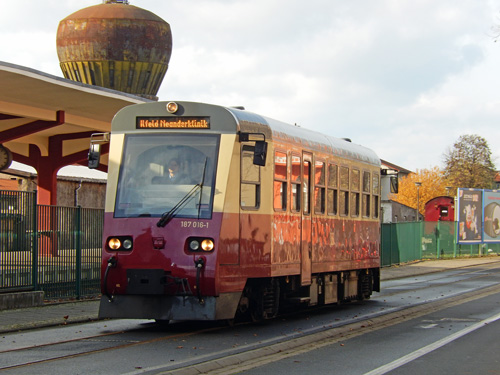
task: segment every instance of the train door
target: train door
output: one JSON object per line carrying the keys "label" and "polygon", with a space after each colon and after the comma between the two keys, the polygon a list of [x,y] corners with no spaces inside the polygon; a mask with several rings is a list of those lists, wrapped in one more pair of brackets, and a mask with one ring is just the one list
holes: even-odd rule
{"label": "train door", "polygon": [[311,177],[312,155],[309,153],[303,152],[302,183],[302,200],[301,231],[301,285],[311,285],[312,245],[311,243],[312,237],[311,200]]}

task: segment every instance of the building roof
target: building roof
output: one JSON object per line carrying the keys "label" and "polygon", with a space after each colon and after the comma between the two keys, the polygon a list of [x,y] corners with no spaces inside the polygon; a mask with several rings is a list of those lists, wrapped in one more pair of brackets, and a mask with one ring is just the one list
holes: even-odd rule
{"label": "building roof", "polygon": [[[29,165],[29,149],[31,144],[39,148],[41,156],[49,156],[49,142],[56,137],[62,142],[62,156],[81,152],[82,156],[87,149],[88,151],[90,132],[106,132],[110,131],[111,120],[118,110],[128,105],[151,101],[144,98],[104,88],[87,85],[48,74],[29,68],[0,61],[0,131],[0,143],[12,151],[15,160]],[[103,157],[102,163],[107,164],[107,157]]]}
{"label": "building roof", "polygon": [[382,168],[388,169],[392,169],[402,174],[407,175],[414,172],[409,170],[392,163],[389,162],[385,160],[381,159],[381,164]]}

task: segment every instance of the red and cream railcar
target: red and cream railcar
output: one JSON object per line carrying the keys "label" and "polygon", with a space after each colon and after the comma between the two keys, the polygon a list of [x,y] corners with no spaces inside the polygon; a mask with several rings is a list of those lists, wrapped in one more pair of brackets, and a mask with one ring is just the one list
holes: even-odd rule
{"label": "red and cream railcar", "polygon": [[[204,320],[231,319],[240,314],[248,314],[255,319],[275,317],[281,307],[296,303],[315,305],[369,297],[373,290],[379,291],[379,243],[380,161],[373,151],[356,144],[283,123],[239,109],[191,102],[136,104],[122,109],[113,120],[110,141],[102,266],[102,286],[101,317],[148,318],[159,320]],[[96,143],[92,144],[89,160],[95,167]],[[171,163],[177,164],[179,177],[171,178]]]}

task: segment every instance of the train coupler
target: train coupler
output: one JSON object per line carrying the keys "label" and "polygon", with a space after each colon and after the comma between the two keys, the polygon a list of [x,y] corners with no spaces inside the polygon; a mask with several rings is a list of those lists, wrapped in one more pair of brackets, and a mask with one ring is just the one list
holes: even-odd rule
{"label": "train coupler", "polygon": [[194,260],[195,266],[197,270],[196,275],[196,284],[197,294],[199,302],[200,305],[204,305],[205,301],[201,294],[200,281],[201,273],[203,268],[205,264],[205,262],[204,258],[200,257],[200,258]]}

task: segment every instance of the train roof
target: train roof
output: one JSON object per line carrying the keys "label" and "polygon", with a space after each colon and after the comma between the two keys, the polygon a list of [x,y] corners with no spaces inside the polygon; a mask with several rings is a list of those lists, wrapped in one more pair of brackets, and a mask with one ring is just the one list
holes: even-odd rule
{"label": "train roof", "polygon": [[267,140],[275,140],[294,144],[312,151],[325,153],[348,159],[362,162],[380,167],[382,163],[375,152],[370,149],[341,138],[332,137],[309,129],[289,124],[245,110],[232,107],[227,107],[203,103],[178,101],[177,103],[181,109],[178,113],[171,114],[166,111],[167,102],[154,102],[132,105],[124,108],[117,113],[112,125],[112,131],[116,132],[131,130],[136,128],[136,119],[140,117],[153,119],[162,118],[166,115],[171,116],[197,116],[201,115],[211,117],[215,120],[207,132],[214,131],[226,133],[243,132],[264,134]]}
{"label": "train roof", "polygon": [[236,118],[242,131],[256,131],[263,126],[267,126],[269,130],[266,135],[266,137],[300,145],[315,151],[323,152],[333,154],[342,157],[356,160],[377,166],[381,166],[381,161],[374,151],[358,144],[353,143],[349,140],[330,136],[308,129],[286,123],[263,116],[247,111],[234,108],[227,108]]}

